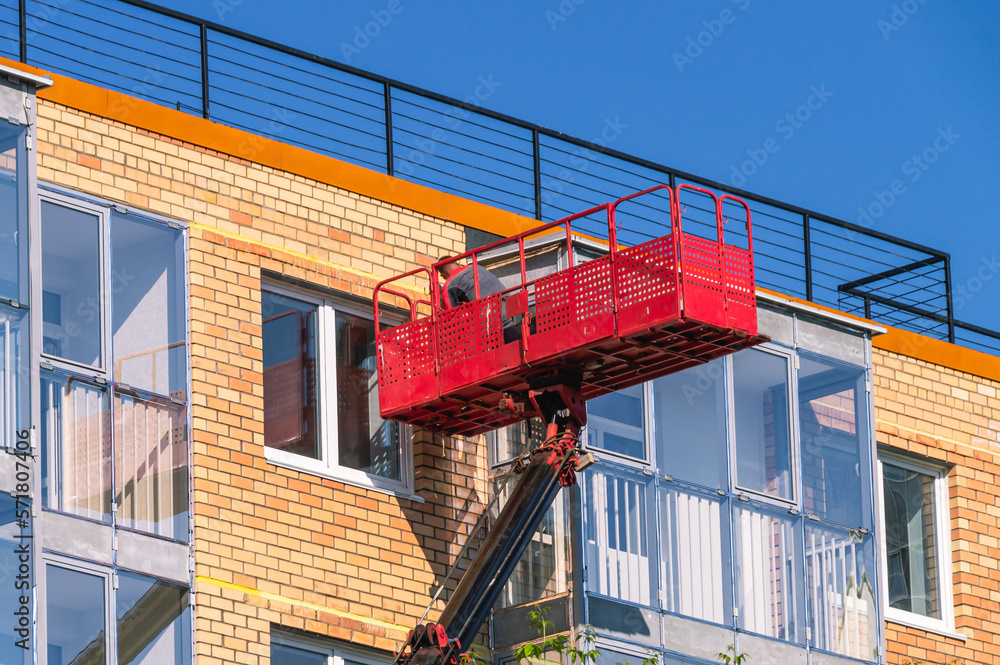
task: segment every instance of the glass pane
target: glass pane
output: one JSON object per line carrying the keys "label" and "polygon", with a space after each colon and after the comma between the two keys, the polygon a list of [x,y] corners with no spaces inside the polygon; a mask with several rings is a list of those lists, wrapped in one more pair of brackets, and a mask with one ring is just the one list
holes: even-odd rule
{"label": "glass pane", "polygon": [[715,495],[687,490],[672,484],[659,489],[659,501],[661,523],[661,568],[665,593],[664,610],[720,624],[731,624],[732,590],[732,565],[728,498]]}
{"label": "glass pane", "polygon": [[735,431],[737,462],[737,485],[742,488],[786,499],[792,499],[791,453],[789,432],[787,358],[755,350],[746,350],[733,356]]}
{"label": "glass pane", "polygon": [[337,377],[338,463],[343,466],[386,478],[400,480],[400,435],[398,423],[380,419],[376,369],[374,323],[370,320],[337,311],[336,315]]}
{"label": "glass pane", "polygon": [[17,521],[30,519],[30,502],[19,503],[6,492],[0,492],[0,590],[0,614],[4,618],[0,623],[0,664],[21,665],[31,660],[31,649],[22,649],[17,643],[30,644],[32,611],[31,590],[34,580],[30,577],[18,578],[19,570],[23,562],[19,560],[22,544],[30,548],[31,540],[20,538],[21,533],[31,534],[30,522],[25,529]]}
{"label": "glass pane", "polygon": [[143,390],[186,399],[185,294],[182,232],[162,225],[113,212],[111,219],[112,273],[112,346],[115,380]]}
{"label": "glass pane", "polygon": [[801,629],[804,594],[802,569],[799,553],[802,532],[799,518],[760,507],[740,505],[734,509],[735,570],[737,593],[738,620],[740,628],[767,636],[799,643],[804,635]]}
{"label": "glass pane", "polygon": [[69,665],[73,663],[95,663],[102,664],[106,662],[105,578],[52,565],[47,565],[46,570],[46,608],[48,665]]}
{"label": "glass pane", "polygon": [[546,428],[545,423],[537,418],[528,419],[495,431],[495,437],[492,464],[498,464],[512,460],[523,453],[541,445],[544,440]]}
{"label": "glass pane", "polygon": [[19,174],[17,166],[18,149],[22,144],[25,127],[13,125],[5,122],[0,127],[0,298],[22,301],[21,294],[23,290],[22,275],[23,269],[22,258],[25,253],[26,227],[25,213],[21,191],[25,186],[26,178],[24,173]]}
{"label": "glass pane", "polygon": [[724,361],[719,359],[702,366],[657,379],[652,382],[657,466],[660,472],[685,481],[699,484],[711,488],[729,488],[728,467],[728,448],[726,436],[725,369]]}
{"label": "glass pane", "polygon": [[[560,490],[528,545],[497,601],[496,610],[536,602],[546,597],[564,592],[568,589],[569,553],[569,528],[567,521],[566,493]],[[502,495],[495,517],[513,490],[516,483],[516,477],[499,489]]]}
{"label": "glass pane", "polygon": [[191,614],[188,589],[179,585],[137,574],[120,571],[118,575],[119,586],[116,595],[116,610],[119,665],[183,665],[191,662]]}
{"label": "glass pane", "polygon": [[643,387],[638,385],[593,399],[587,403],[588,421],[587,428],[588,446],[597,448],[639,459],[645,460],[645,435],[643,411]]}
{"label": "glass pane", "polygon": [[29,409],[27,335],[28,326],[26,310],[15,310],[0,304],[0,447],[14,447],[17,430],[28,428],[29,418]]}
{"label": "glass pane", "polygon": [[271,647],[270,661],[272,665],[326,665],[326,657],[324,654],[284,645],[272,642]]}
{"label": "glass pane", "polygon": [[816,525],[807,522],[805,528],[805,543],[806,581],[811,642],[815,648],[867,661],[878,661],[877,619],[875,597],[875,558],[874,541],[871,535],[827,525]]}
{"label": "glass pane", "polygon": [[111,449],[109,400],[105,391],[61,372],[43,371],[41,375],[41,432],[43,488],[43,507],[103,521],[110,521],[111,487]]}
{"label": "glass pane", "polygon": [[317,404],[317,306],[282,294],[262,292],[262,307],[264,422],[265,445],[316,459],[320,457],[319,446]]}
{"label": "glass pane", "polygon": [[141,399],[118,394],[114,418],[115,444],[115,490],[118,525],[180,540],[188,540],[188,443],[185,405]]}
{"label": "glass pane", "polygon": [[803,490],[803,507],[806,512],[851,527],[871,527],[870,512],[864,508],[870,504],[867,455],[863,454],[861,440],[867,441],[867,420],[863,418],[863,400],[857,398],[863,393],[863,370],[801,354],[798,378],[800,444]]}
{"label": "glass pane", "polygon": [[41,201],[42,246],[43,332],[43,353],[91,366],[101,366],[103,362],[101,343],[101,328],[103,317],[99,231],[99,216],[69,208],[47,201]]}
{"label": "glass pane", "polygon": [[933,476],[883,462],[884,495],[886,523],[886,547],[889,605],[895,608],[935,618],[941,618],[938,589],[938,559],[935,530],[934,481]]}
{"label": "glass pane", "polygon": [[607,464],[597,464],[584,472],[586,561],[588,573],[587,587],[589,591],[637,604],[658,605],[657,561],[655,536],[655,497],[651,477]]}

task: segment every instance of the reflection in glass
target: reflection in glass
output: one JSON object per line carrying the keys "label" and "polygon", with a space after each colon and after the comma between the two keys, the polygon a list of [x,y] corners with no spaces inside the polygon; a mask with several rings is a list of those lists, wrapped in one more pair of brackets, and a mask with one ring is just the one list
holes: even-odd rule
{"label": "reflection in glass", "polygon": [[114,358],[114,379],[135,388],[185,399],[186,389],[186,370],[183,245],[182,232],[164,225],[114,212],[111,217],[111,255],[112,339]]}
{"label": "reflection in glass", "polygon": [[868,463],[861,444],[864,427],[858,428],[864,413],[864,401],[857,396],[863,393],[863,370],[801,353],[798,377],[800,442],[803,491],[803,508],[805,512],[851,527],[871,526],[869,513],[862,508],[868,505]]}
{"label": "reflection in glass", "polygon": [[659,501],[661,525],[661,568],[665,593],[664,609],[670,612],[720,624],[731,624],[732,590],[732,566],[728,498],[690,490],[674,484],[659,487]]}
{"label": "reflection in glass", "polygon": [[145,400],[119,393],[114,417],[115,447],[115,490],[118,525],[180,540],[186,540],[188,536],[188,445],[185,406],[180,404],[158,400]]}
{"label": "reflection in glass", "polygon": [[109,400],[106,392],[75,377],[56,371],[41,371],[41,429],[43,492],[43,507],[97,520],[110,521],[112,479],[111,474],[111,445]]}
{"label": "reflection in glass", "polygon": [[272,665],[326,665],[326,657],[324,654],[284,645],[272,641],[270,659]]}
{"label": "reflection in glass", "polygon": [[871,661],[878,660],[877,621],[874,586],[875,554],[873,536],[832,526],[807,522],[805,528],[806,589],[811,643],[816,648],[846,656]]}
{"label": "reflection in glass", "polygon": [[46,613],[48,665],[69,665],[73,663],[105,663],[106,653],[105,598],[105,581],[102,577],[64,568],[50,564],[46,566]]}
{"label": "reflection in glass", "polygon": [[652,395],[657,466],[661,474],[715,489],[728,487],[728,447],[726,437],[725,363],[720,359],[698,367],[657,379],[652,382]]}
{"label": "reflection in glass", "polygon": [[588,591],[637,604],[650,605],[658,604],[657,564],[655,550],[655,499],[652,477],[606,464],[598,464],[589,468],[583,476],[585,499],[585,553],[588,576]]}
{"label": "reflection in glass", "polygon": [[0,304],[0,447],[13,447],[15,443],[16,431],[27,428],[29,420],[29,411],[27,335],[27,310],[16,310]]}
{"label": "reflection in glass", "polygon": [[104,311],[101,288],[101,270],[98,216],[43,200],[41,207],[43,353],[90,366],[102,366],[103,360],[101,331]]}
{"label": "reflection in glass", "polygon": [[494,431],[495,437],[491,463],[495,465],[510,461],[522,454],[543,444],[546,428],[545,424],[541,419],[531,418]]}
{"label": "reflection in glass", "polygon": [[399,425],[391,421],[384,421],[380,418],[376,369],[374,323],[370,320],[336,311],[336,342],[337,408],[339,465],[393,480],[401,480],[400,464],[401,446]]}
{"label": "reflection in glass", "polygon": [[[569,551],[569,528],[567,522],[566,492],[560,490],[528,545],[497,601],[496,610],[536,602],[546,597],[562,593],[568,589]],[[493,517],[497,516],[514,488],[517,478],[503,477],[510,482],[499,481],[494,485],[501,497]]]}
{"label": "reflection in glass", "polygon": [[263,291],[262,296],[262,309],[264,420],[264,438],[266,446],[318,459],[320,455],[318,444],[317,383],[317,309],[315,305],[284,295]]}
{"label": "reflection in glass", "polygon": [[134,573],[119,571],[116,598],[118,665],[183,665],[191,662],[191,614],[188,589],[179,585]]}
{"label": "reflection in glass", "polygon": [[941,618],[935,526],[934,476],[883,461],[886,542],[889,606],[934,618]]}
{"label": "reflection in glass", "polygon": [[742,488],[785,499],[792,499],[791,452],[789,429],[787,358],[751,349],[732,356],[733,364],[735,431],[737,462],[737,485]]}
{"label": "reflection in glass", "polygon": [[645,460],[645,433],[643,409],[643,385],[637,385],[590,400],[587,404],[587,434],[589,446],[638,459]]}
{"label": "reflection in glass", "polygon": [[[33,579],[23,580],[29,585],[22,590],[15,586],[19,581],[14,577],[18,572],[20,563],[17,549],[21,544],[30,542],[19,538],[23,528],[18,526],[17,520],[27,518],[30,513],[30,503],[22,501],[18,511],[18,503],[7,492],[0,492],[0,616],[4,617],[0,624],[0,663],[15,665],[22,665],[30,660],[31,651],[22,649],[14,643],[26,639],[24,635],[15,633],[15,629],[24,628],[31,630],[32,604],[30,600],[24,605],[25,609],[21,610],[20,595],[29,596]],[[30,533],[31,529],[23,529],[24,534]],[[16,614],[22,611],[27,615]]]}
{"label": "reflection in glass", "polygon": [[18,154],[20,147],[24,145],[23,137],[27,127],[4,123],[0,127],[0,298],[24,302],[24,267],[26,240],[26,224],[22,193],[26,188],[26,173],[18,173]]}
{"label": "reflection in glass", "polygon": [[739,626],[743,629],[770,637],[796,642],[802,639],[801,600],[804,596],[802,586],[803,577],[799,552],[801,533],[800,518],[762,508],[741,505],[734,508],[735,569]]}

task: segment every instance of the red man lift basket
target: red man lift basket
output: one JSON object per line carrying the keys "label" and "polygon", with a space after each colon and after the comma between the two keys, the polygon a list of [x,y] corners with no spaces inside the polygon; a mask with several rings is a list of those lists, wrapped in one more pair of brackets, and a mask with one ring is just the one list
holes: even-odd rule
{"label": "red man lift basket", "polygon": [[[749,206],[743,200],[682,183],[675,188],[662,184],[455,257],[477,268],[481,257],[503,246],[515,248],[520,274],[514,287],[446,310],[432,268],[421,268],[378,283],[374,296],[376,322],[389,300],[406,303],[410,322],[376,332],[379,399],[382,417],[440,432],[469,435],[488,431],[537,415],[527,392],[540,385],[578,381],[580,397],[589,399],[700,364],[766,341],[758,334]],[[618,247],[616,216],[622,206],[639,202],[641,197],[656,197],[666,235],[629,247]],[[566,247],[566,268],[529,280],[525,242],[554,233]],[[571,225],[597,216],[607,221],[608,252],[599,258],[581,261],[573,247],[584,236]],[[714,239],[682,231],[679,197],[686,189],[709,205],[700,209],[714,224]],[[741,246],[724,242],[724,210],[738,210],[746,227],[738,233]],[[520,339],[504,342],[504,318],[520,327]]]}

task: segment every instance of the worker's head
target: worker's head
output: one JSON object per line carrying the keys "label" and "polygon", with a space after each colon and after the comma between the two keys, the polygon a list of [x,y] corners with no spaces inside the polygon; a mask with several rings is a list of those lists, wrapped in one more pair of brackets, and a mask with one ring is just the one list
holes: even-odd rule
{"label": "worker's head", "polygon": [[439,257],[439,264],[437,267],[438,274],[446,281],[450,276],[464,267],[464,261],[460,259],[453,259],[450,255],[446,254]]}

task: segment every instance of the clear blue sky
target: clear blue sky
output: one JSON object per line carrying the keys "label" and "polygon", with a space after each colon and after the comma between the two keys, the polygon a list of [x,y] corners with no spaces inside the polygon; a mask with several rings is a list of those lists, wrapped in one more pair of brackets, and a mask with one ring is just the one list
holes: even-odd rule
{"label": "clear blue sky", "polygon": [[[453,97],[467,97],[485,76],[498,84],[483,106],[585,139],[597,138],[609,119],[625,127],[611,147],[670,166],[851,221],[859,221],[859,208],[882,214],[860,220],[873,228],[952,253],[958,318],[1000,330],[1000,184],[1000,3],[990,0],[947,2],[943,0],[849,0],[823,3],[716,0],[695,3],[655,0],[615,3],[604,0],[478,0],[356,0],[352,2],[237,0],[164,0],[160,4]],[[385,24],[374,38],[354,40],[366,24],[380,17]],[[761,165],[743,164],[755,155]]]}

